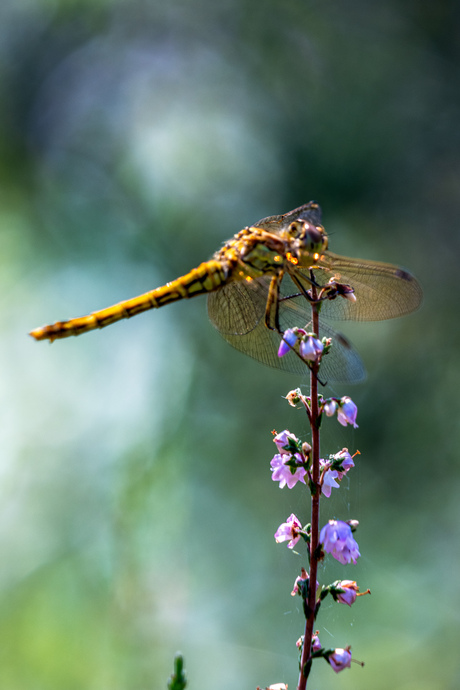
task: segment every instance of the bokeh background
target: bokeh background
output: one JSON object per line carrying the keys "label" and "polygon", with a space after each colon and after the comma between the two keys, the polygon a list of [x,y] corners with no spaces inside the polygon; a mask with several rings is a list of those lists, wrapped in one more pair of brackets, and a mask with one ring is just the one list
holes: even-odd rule
{"label": "bokeh background", "polygon": [[304,627],[298,601],[289,594],[304,559],[274,542],[273,533],[292,511],[307,520],[307,502],[300,489],[280,491],[270,480],[271,430],[287,428],[307,439],[305,419],[281,398],[304,381],[264,367],[230,348],[208,323],[204,298],[177,304],[84,336],[46,345],[26,337],[32,327],[99,309],[167,282],[205,260],[233,233],[267,215],[285,212],[313,198],[321,202],[333,252],[401,263],[420,277],[426,296],[421,311],[392,323],[343,325],[367,364],[368,378],[364,385],[328,388],[331,395],[350,394],[359,406],[359,430],[343,430],[329,419],[323,434],[324,451],[361,450],[357,468],[323,509],[323,517],[359,518],[360,563],[345,568],[329,560],[320,573],[322,582],[351,577],[373,592],[350,609],[326,601],[318,625],[324,646],[352,646],[354,657],[367,663],[336,676],[323,661],[314,667],[311,688],[452,690],[459,687],[460,571],[458,293],[460,193],[460,5],[453,0],[424,1],[209,0],[2,0],[0,7],[0,561],[0,686],[8,690],[143,690],[166,687],[176,649],[184,652],[191,688],[231,690],[284,681],[293,689],[297,680],[297,639]]}

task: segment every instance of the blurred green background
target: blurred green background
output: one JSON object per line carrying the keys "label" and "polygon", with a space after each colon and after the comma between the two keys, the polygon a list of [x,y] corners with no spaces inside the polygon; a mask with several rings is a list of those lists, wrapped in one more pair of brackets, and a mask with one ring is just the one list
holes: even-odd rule
{"label": "blurred green background", "polygon": [[343,430],[329,419],[323,434],[324,452],[361,450],[356,469],[324,507],[322,522],[331,516],[361,520],[357,538],[363,555],[355,567],[328,561],[320,574],[321,582],[350,577],[373,592],[350,609],[326,601],[318,625],[324,646],[352,646],[354,657],[367,663],[336,676],[323,661],[315,666],[310,688],[452,690],[460,685],[458,656],[460,551],[457,448],[459,443],[458,281],[460,196],[460,5],[453,0],[425,1],[207,0],[2,0],[0,11],[0,261],[1,306],[0,375],[0,687],[9,690],[145,690],[165,687],[177,648],[184,652],[191,688],[232,690],[283,681],[296,688],[298,637],[304,629],[298,601],[289,592],[304,560],[274,542],[273,533],[292,511],[307,521],[307,503],[300,489],[279,491],[267,469],[274,450],[270,430],[287,428],[307,439],[304,415],[290,409],[281,397],[303,381],[262,366],[229,347],[209,324],[203,297],[50,346],[26,337],[32,327],[99,309],[167,282],[205,260],[233,233],[265,216],[285,212],[313,198],[321,202],[333,252],[395,262],[412,269],[424,285],[425,301],[421,311],[398,322],[344,326],[367,363],[366,385],[329,388],[331,395],[350,394],[359,406],[359,430]]}

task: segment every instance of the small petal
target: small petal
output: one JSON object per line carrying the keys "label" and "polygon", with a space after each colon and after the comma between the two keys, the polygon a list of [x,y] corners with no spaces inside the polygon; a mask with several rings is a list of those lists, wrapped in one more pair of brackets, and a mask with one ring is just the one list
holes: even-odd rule
{"label": "small petal", "polygon": [[332,488],[340,488],[340,486],[335,480],[338,476],[338,471],[334,470],[327,470],[324,475],[323,479],[322,490],[322,494],[327,497],[330,497]]}
{"label": "small petal", "polygon": [[284,333],[279,348],[278,353],[278,357],[281,357],[287,354],[296,343],[298,338],[298,332],[294,329],[287,329]]}

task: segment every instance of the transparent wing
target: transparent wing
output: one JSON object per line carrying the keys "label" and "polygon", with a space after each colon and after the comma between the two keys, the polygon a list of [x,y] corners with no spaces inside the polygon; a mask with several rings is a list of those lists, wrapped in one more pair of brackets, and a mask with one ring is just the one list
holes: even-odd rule
{"label": "transparent wing", "polygon": [[[306,365],[293,353],[289,353],[280,359],[277,355],[280,342],[280,335],[266,327],[264,318],[270,281],[270,277],[266,276],[247,282],[237,282],[229,284],[208,296],[208,313],[213,324],[229,344],[262,363],[275,368],[304,376],[308,373]],[[333,346],[331,352],[323,358],[320,375],[322,380],[341,382],[356,382],[365,379],[365,368],[359,355],[346,339],[321,322],[319,336],[333,337]],[[279,312],[280,326],[283,331],[294,326],[302,327],[308,324],[311,317],[310,306],[303,296],[286,299],[297,292],[289,276],[284,276],[280,292]]]}
{"label": "transparent wing", "polygon": [[[364,321],[376,321],[389,319],[405,315],[414,311],[420,306],[422,299],[422,289],[412,274],[397,266],[390,264],[349,258],[336,255],[328,251],[322,260],[314,270],[315,278],[319,284],[324,285],[332,277],[339,282],[349,285],[355,289],[356,303],[340,297],[324,303],[320,314],[328,318]],[[297,268],[296,275],[308,284],[309,271]]]}

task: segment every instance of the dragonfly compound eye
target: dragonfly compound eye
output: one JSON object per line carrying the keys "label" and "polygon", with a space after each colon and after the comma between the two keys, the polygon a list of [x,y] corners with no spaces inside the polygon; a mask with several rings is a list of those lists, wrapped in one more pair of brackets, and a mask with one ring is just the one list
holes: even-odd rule
{"label": "dragonfly compound eye", "polygon": [[299,246],[304,250],[311,254],[320,254],[326,250],[328,245],[327,236],[322,226],[315,226],[309,222],[304,222],[303,227],[298,239]]}

